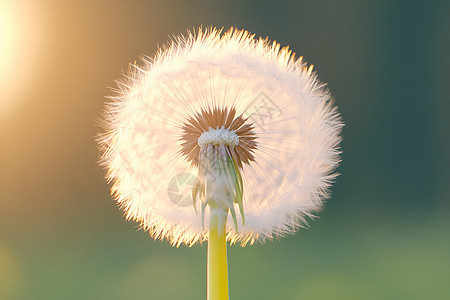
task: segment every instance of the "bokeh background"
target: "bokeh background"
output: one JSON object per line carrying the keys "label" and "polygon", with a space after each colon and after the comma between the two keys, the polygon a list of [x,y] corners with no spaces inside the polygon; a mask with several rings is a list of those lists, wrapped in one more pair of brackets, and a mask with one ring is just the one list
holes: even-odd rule
{"label": "bokeh background", "polygon": [[313,65],[323,81],[328,82],[345,121],[342,164],[337,171],[342,174],[332,189],[332,197],[318,219],[311,222],[311,227],[292,236],[265,244],[242,248],[235,246],[229,247],[230,299],[450,299],[450,149],[449,134],[450,6],[448,1],[325,1],[46,1],[11,0],[0,3],[0,299],[112,299],[206,299],[206,245],[174,248],[166,242],[154,241],[133,222],[126,222],[109,195],[109,188],[103,178],[105,172],[97,164],[98,153],[94,137],[100,129],[95,122],[115,80],[142,54],[152,54],[172,36],[200,26],[239,27],[288,45]]}

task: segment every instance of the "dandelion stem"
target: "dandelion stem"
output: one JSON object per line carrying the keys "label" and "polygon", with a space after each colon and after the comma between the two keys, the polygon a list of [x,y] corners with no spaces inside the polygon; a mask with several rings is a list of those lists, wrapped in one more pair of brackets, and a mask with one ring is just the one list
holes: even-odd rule
{"label": "dandelion stem", "polygon": [[210,225],[208,245],[207,272],[207,300],[229,300],[228,283],[227,253],[226,232],[226,222],[228,211],[228,209],[218,208],[211,204],[210,211]]}

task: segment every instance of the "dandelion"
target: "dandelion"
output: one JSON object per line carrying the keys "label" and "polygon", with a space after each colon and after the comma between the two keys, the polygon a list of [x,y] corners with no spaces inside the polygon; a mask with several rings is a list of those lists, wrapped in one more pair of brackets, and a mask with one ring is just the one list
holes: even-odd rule
{"label": "dandelion", "polygon": [[231,29],[224,33],[214,27],[172,39],[171,45],[161,48],[153,59],[144,56],[143,63],[132,65],[127,75],[119,82],[116,96],[111,97],[104,115],[105,131],[98,139],[102,153],[101,162],[107,169],[107,180],[113,182],[112,193],[128,219],[135,220],[156,239],[168,239],[173,246],[208,241],[208,299],[228,299],[228,283],[226,249],[227,242],[244,245],[294,233],[298,228],[306,226],[306,219],[321,209],[324,200],[329,196],[328,189],[336,175],[334,171],[339,161],[339,145],[342,122],[329,93],[313,71],[313,66],[308,66],[289,49],[267,39],[258,38],[246,31]]}

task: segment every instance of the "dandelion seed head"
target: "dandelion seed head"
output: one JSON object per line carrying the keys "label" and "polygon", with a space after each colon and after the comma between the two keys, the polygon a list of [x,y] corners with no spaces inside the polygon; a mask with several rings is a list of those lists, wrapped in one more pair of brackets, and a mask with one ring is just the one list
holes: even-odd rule
{"label": "dandelion seed head", "polygon": [[237,134],[233,131],[228,130],[223,128],[217,129],[210,128],[208,131],[204,131],[200,136],[198,139],[198,145],[200,146],[205,145],[210,143],[214,145],[218,145],[222,143],[223,144],[227,146],[238,146],[239,142],[239,138]]}
{"label": "dandelion seed head", "polygon": [[[336,176],[335,169],[339,162],[342,121],[329,93],[313,71],[301,58],[296,58],[291,50],[267,39],[257,38],[248,31],[232,29],[226,32],[212,28],[174,38],[171,44],[160,49],[153,59],[144,56],[141,64],[132,65],[129,71],[118,83],[116,94],[110,98],[103,116],[105,130],[98,138],[101,154],[101,163],[107,170],[107,180],[112,182],[112,193],[127,218],[136,221],[156,239],[167,239],[174,245],[186,244],[190,245],[207,239],[208,225],[202,222],[201,208],[205,208],[203,200],[211,190],[195,193],[199,171],[214,167],[208,162],[206,166],[202,163],[210,155],[224,158],[218,162],[227,170],[238,169],[239,176],[231,176],[227,173],[217,176],[210,189],[221,189],[239,199],[242,190],[242,214],[236,213],[237,223],[230,217],[227,222],[227,240],[232,243],[248,244],[294,233],[300,227],[305,227],[307,220],[320,210],[325,199],[329,197],[329,188]],[[230,209],[241,210],[238,201],[223,200]],[[208,219],[209,211],[206,206],[203,217]],[[229,185],[230,177],[238,181]]]}

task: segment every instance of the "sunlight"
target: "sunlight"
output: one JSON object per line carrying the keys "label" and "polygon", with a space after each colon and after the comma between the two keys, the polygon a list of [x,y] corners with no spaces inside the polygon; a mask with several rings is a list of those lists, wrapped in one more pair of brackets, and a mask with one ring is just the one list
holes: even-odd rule
{"label": "sunlight", "polygon": [[17,24],[14,19],[11,3],[5,2],[0,2],[0,69],[1,75],[0,79],[3,81],[5,79],[7,72],[11,67],[14,50],[17,50]]}
{"label": "sunlight", "polygon": [[35,3],[31,2],[25,2],[1,1],[0,4],[0,114],[9,113],[18,102],[18,98],[29,80],[34,69],[37,51],[41,42],[41,20],[38,16]]}

